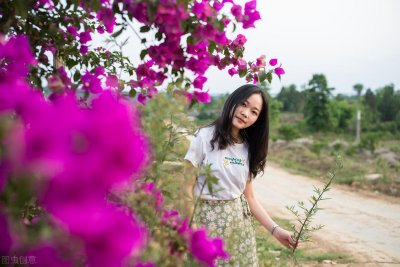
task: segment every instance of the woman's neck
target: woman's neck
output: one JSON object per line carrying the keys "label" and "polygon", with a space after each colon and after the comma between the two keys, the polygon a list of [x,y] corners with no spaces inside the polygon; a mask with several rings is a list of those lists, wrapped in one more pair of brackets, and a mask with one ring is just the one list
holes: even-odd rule
{"label": "woman's neck", "polygon": [[239,143],[239,144],[243,143],[243,139],[240,134],[238,129],[232,129],[231,134],[233,138],[235,143]]}

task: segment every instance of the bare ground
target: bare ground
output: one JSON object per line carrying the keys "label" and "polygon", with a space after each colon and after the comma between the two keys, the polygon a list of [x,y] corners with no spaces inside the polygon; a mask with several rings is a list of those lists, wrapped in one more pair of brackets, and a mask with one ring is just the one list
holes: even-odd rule
{"label": "bare ground", "polygon": [[[400,199],[383,195],[378,193],[363,191],[353,191],[344,186],[333,185],[331,190],[325,195],[331,199],[321,202],[320,207],[325,209],[318,212],[313,223],[326,225],[323,229],[313,234],[313,238],[318,245],[331,250],[349,253],[355,259],[354,263],[336,266],[400,266]],[[255,180],[254,189],[261,203],[272,216],[291,220],[295,218],[284,206],[297,205],[297,201],[306,201],[313,193],[313,185],[322,188],[322,182],[302,176],[289,173],[275,164],[270,164],[267,168],[263,177]]]}

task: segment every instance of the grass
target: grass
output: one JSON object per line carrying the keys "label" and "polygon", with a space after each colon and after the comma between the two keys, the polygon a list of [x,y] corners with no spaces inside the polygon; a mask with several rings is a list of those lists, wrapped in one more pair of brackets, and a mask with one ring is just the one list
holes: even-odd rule
{"label": "grass", "polygon": [[[257,250],[260,266],[261,267],[278,266],[276,267],[291,266],[295,265],[295,262],[289,250],[284,247],[273,237],[258,223],[256,221],[255,228],[256,232]],[[295,255],[298,265],[316,265],[325,261],[329,261],[333,263],[351,263],[355,261],[348,255],[342,252],[335,251],[331,251],[324,246],[313,243],[309,243],[303,244],[296,250]],[[290,225],[289,221],[276,218],[273,219],[285,229],[289,229]]]}
{"label": "grass", "polygon": [[[295,173],[305,175],[314,178],[319,178],[329,170],[334,164],[334,153],[340,153],[343,158],[343,168],[334,180],[334,183],[348,185],[354,188],[365,189],[373,191],[378,191],[385,194],[393,196],[400,196],[400,178],[399,180],[400,167],[391,167],[385,162],[379,158],[371,157],[367,158],[361,154],[354,152],[342,147],[336,148],[331,148],[327,145],[321,148],[315,149],[300,145],[292,145],[291,144],[271,149],[269,155],[270,160]],[[371,181],[365,178],[366,175],[375,173],[382,174],[382,179]],[[319,140],[314,137],[315,143],[323,143],[327,144],[326,140]],[[388,142],[387,146],[394,145]],[[393,146],[395,150],[398,148]]]}

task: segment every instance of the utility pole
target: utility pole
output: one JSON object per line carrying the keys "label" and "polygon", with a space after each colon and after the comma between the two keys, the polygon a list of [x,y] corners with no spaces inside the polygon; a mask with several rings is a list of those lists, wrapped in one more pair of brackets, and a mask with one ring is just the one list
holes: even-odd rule
{"label": "utility pole", "polygon": [[360,132],[361,112],[359,108],[359,104],[357,108],[356,126],[356,136],[355,143],[358,145],[360,142]]}
{"label": "utility pole", "polygon": [[360,105],[361,93],[363,90],[363,85],[359,83],[353,86],[353,88],[357,93],[357,105],[356,124],[356,136],[355,143],[356,145],[360,143],[361,127],[361,114]]}

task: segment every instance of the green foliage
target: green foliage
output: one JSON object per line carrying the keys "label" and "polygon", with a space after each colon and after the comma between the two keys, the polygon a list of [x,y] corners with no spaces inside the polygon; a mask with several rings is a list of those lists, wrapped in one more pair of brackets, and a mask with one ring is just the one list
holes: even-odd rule
{"label": "green foliage", "polygon": [[377,95],[378,101],[377,108],[380,114],[380,118],[382,122],[390,121],[394,121],[395,119],[398,115],[400,111],[400,91],[395,92],[393,83],[389,85],[385,86],[377,91]]}
{"label": "green foliage", "polygon": [[359,146],[361,148],[369,150],[372,154],[374,152],[377,146],[379,141],[379,137],[378,134],[370,132],[365,134],[364,134],[361,139]]}
{"label": "green foliage", "polygon": [[291,124],[285,124],[287,125],[283,125],[278,129],[279,137],[283,138],[286,141],[290,141],[300,136],[300,132],[298,130],[295,125]]}
{"label": "green foliage", "polygon": [[181,159],[186,151],[187,146],[182,145],[187,142],[186,135],[191,132],[194,132],[194,127],[187,117],[186,99],[182,96],[176,95],[172,96],[166,93],[161,92],[156,96],[145,106],[141,107],[141,117],[144,128],[150,139],[152,148],[153,162],[149,176],[156,184],[158,187],[158,179],[164,180],[163,176],[165,175],[162,171],[162,167],[165,161],[170,161],[175,162]]}
{"label": "green foliage", "polygon": [[304,106],[305,96],[303,92],[297,91],[296,86],[297,85],[292,84],[288,86],[283,86],[280,91],[276,98],[278,100],[282,103],[282,111],[289,112],[302,112],[303,106]]}
{"label": "green foliage", "polygon": [[343,101],[330,101],[329,104],[330,111],[333,129],[337,131],[346,131],[349,127],[352,118],[355,113],[355,107],[350,105],[347,101],[341,100]]}
{"label": "green foliage", "polygon": [[312,78],[309,82],[308,87],[305,92],[306,92],[306,99],[304,108],[303,112],[307,123],[311,130],[316,131],[325,131],[331,129],[333,124],[332,119],[332,115],[330,111],[330,99],[329,99],[331,92],[334,89],[328,87],[326,77],[322,74],[314,74]]}
{"label": "green foliage", "polygon": [[357,96],[359,99],[364,88],[364,86],[362,84],[358,83],[354,85],[353,88],[357,93]]}
{"label": "green foliage", "polygon": [[275,124],[279,121],[281,112],[280,111],[282,108],[282,103],[278,100],[272,97],[269,92],[270,92],[270,88],[268,83],[265,81],[260,83],[257,85],[261,88],[268,98],[268,106],[269,120],[271,124]]}
{"label": "green foliage", "polygon": [[212,96],[212,99],[210,103],[203,104],[194,106],[191,112],[196,118],[199,125],[206,125],[217,119],[221,112],[225,101],[228,96],[228,94],[223,94],[219,95],[216,95]]}
{"label": "green foliage", "polygon": [[371,89],[367,89],[367,90],[364,96],[364,105],[369,107],[370,110],[375,113],[377,110],[377,99],[375,95],[372,91]]}
{"label": "green foliage", "polygon": [[322,150],[326,145],[326,143],[321,141],[317,141],[313,143],[311,147],[311,151],[315,153],[315,154],[319,156],[320,155]]}

